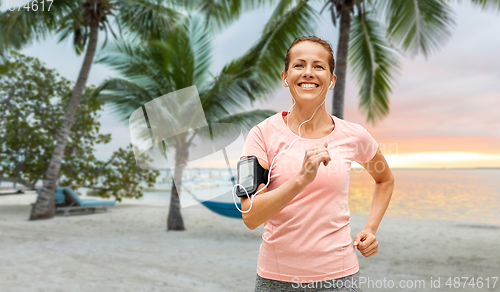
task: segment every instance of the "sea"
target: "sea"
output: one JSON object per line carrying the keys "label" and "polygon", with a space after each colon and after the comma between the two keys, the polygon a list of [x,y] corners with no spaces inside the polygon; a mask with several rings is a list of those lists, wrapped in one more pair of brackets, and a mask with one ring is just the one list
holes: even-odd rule
{"label": "sea", "polygon": [[[489,224],[500,225],[500,169],[394,169],[393,173],[395,180],[393,195],[385,216],[398,217],[469,221]],[[232,185],[230,180],[212,179],[204,179],[205,185],[197,186],[196,181],[186,180],[186,188],[181,189],[180,197],[182,206],[190,206],[197,203],[194,197],[204,200],[209,199],[216,201],[233,202],[231,190]],[[368,215],[370,211],[375,185],[373,178],[364,170],[351,169],[349,195],[349,206],[351,214]],[[162,191],[160,192],[147,192],[138,200],[147,201],[170,202],[170,191]],[[170,185],[165,183],[158,186],[165,187]]]}

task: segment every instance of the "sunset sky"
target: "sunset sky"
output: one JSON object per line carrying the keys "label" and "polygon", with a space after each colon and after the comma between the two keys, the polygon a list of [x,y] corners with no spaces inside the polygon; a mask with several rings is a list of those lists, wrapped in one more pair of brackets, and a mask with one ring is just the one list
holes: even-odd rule
{"label": "sunset sky", "polygon": [[[423,57],[401,57],[402,69],[396,80],[393,92],[390,96],[390,114],[382,121],[373,126],[367,123],[358,109],[358,87],[348,75],[344,119],[358,123],[365,127],[380,145],[391,167],[402,168],[500,167],[500,14],[496,12],[482,12],[477,8],[464,3],[453,5],[456,23],[451,37],[438,52],[434,52],[427,60]],[[211,71],[216,73],[228,62],[242,54],[256,41],[261,30],[272,11],[268,8],[244,14],[237,22],[215,37]],[[43,61],[47,67],[56,69],[64,77],[75,81],[83,59],[77,57],[71,47],[71,42],[57,44],[57,38],[51,38],[21,51],[21,53],[37,57]],[[107,107],[100,120],[102,124],[102,133],[114,133],[112,142],[97,149],[97,158],[105,159],[119,147],[125,147],[130,141],[127,124],[123,122]],[[281,111],[287,110],[291,104],[290,94],[287,88],[277,90],[267,103],[257,103],[253,106]],[[316,35],[329,41],[336,51],[338,34],[328,14],[324,13],[319,21]],[[106,77],[118,75],[102,65],[93,65],[88,84],[100,84]],[[331,113],[331,90],[326,101],[327,111]]]}

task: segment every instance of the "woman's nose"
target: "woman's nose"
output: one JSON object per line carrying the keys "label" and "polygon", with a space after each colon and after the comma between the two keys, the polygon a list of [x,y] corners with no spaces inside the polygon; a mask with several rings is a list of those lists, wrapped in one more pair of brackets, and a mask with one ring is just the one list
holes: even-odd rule
{"label": "woman's nose", "polygon": [[313,76],[313,71],[311,66],[307,66],[303,74],[304,77],[309,77]]}

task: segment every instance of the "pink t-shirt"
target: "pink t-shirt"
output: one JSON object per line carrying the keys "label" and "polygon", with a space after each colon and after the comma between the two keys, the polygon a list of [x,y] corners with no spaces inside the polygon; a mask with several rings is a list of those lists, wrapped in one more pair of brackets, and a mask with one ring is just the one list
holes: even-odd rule
{"label": "pink t-shirt", "polygon": [[[306,149],[314,145],[319,145],[327,142],[331,160],[327,166],[320,165],[315,180],[308,185],[284,208],[276,215],[264,223],[264,230],[258,258],[257,273],[264,278],[288,282],[321,281],[336,279],[354,274],[359,270],[357,255],[350,234],[350,214],[348,206],[349,181],[351,162],[366,163],[373,158],[378,148],[378,144],[362,126],[332,116],[335,127],[331,133],[321,139],[309,139],[303,138],[294,142],[291,148],[278,156],[298,137],[288,128],[283,120],[286,111],[270,117],[251,129],[246,139],[242,156],[255,156],[266,161],[270,165],[276,156],[271,172],[271,180],[267,190],[276,189],[300,171]],[[257,194],[265,196],[265,192]]]}

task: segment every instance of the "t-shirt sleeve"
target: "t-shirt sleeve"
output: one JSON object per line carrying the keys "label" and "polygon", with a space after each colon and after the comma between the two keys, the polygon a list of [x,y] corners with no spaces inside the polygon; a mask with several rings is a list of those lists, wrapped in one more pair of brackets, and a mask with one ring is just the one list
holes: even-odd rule
{"label": "t-shirt sleeve", "polygon": [[264,136],[261,130],[258,126],[254,126],[250,131],[246,139],[240,159],[245,156],[254,156],[268,162],[268,160]]}
{"label": "t-shirt sleeve", "polygon": [[354,161],[358,163],[363,164],[369,162],[375,155],[378,149],[378,144],[365,128],[360,125],[356,134],[357,136],[356,142],[357,141],[356,149],[354,157]]}

